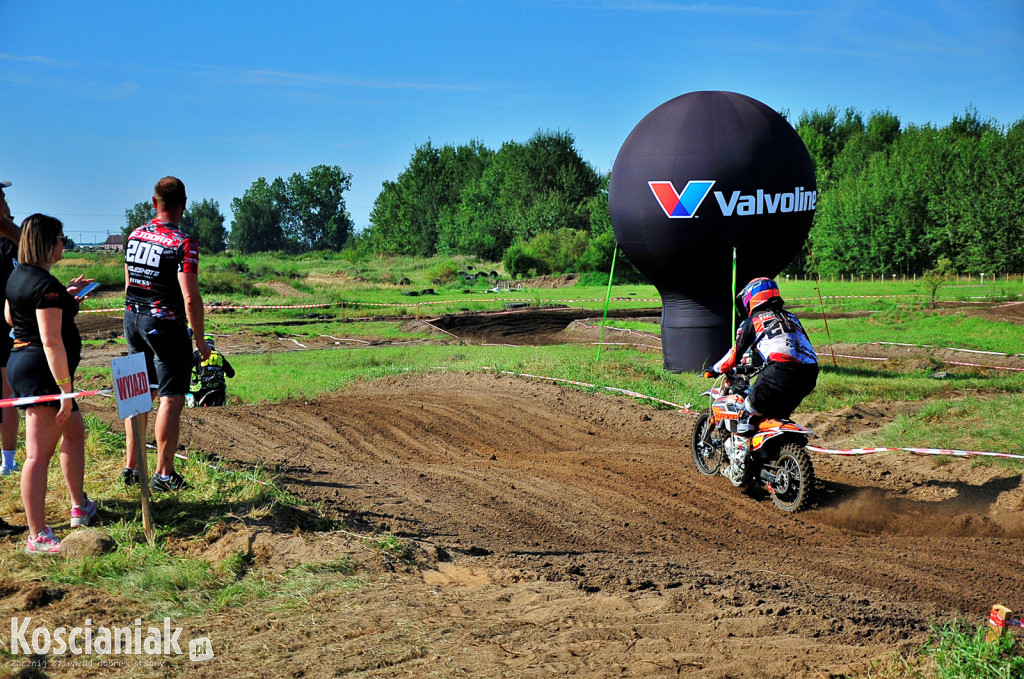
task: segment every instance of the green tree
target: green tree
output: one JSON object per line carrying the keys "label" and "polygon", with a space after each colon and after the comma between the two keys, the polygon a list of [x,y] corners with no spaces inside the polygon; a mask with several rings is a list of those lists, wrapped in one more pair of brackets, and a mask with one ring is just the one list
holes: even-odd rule
{"label": "green tree", "polygon": [[855,108],[847,108],[841,119],[837,108],[831,106],[824,111],[816,111],[802,113],[795,128],[807,147],[815,166],[819,191],[829,186],[833,180],[833,164],[850,139],[863,134],[864,126],[861,114]]}
{"label": "green tree", "polygon": [[282,226],[285,236],[299,250],[340,250],[353,232],[353,223],[345,205],[344,192],[351,188],[352,175],[344,172],[339,166],[317,165],[304,175],[297,173],[292,174],[284,185],[283,199],[278,200],[283,220]]}
{"label": "green tree", "polygon": [[416,148],[408,165],[395,181],[385,181],[370,216],[369,237],[381,251],[419,256],[431,256],[437,252],[440,223],[450,219],[467,185],[478,179],[495,153],[475,140],[463,145],[435,147],[430,141]]}
{"label": "green tree", "polygon": [[242,197],[233,199],[231,205],[233,219],[229,236],[229,242],[232,248],[242,253],[247,253],[278,250],[285,246],[282,224],[284,210],[285,190],[283,182],[279,177],[269,184],[264,177],[259,177],[250,187]]}
{"label": "green tree", "polygon": [[565,229],[589,230],[589,214],[586,208],[587,200],[598,192],[602,180],[595,171],[579,154],[569,133],[537,132],[527,143],[505,142],[477,180],[468,184],[456,209],[442,218],[439,237],[440,251],[468,254],[493,258],[500,257],[515,239],[528,241],[541,232]]}
{"label": "green tree", "polygon": [[122,233],[127,237],[136,228],[146,223],[157,216],[151,201],[137,203],[125,211],[125,223]]}
{"label": "green tree", "polygon": [[191,224],[189,229],[182,228],[195,237],[202,250],[216,253],[224,250],[226,243],[225,216],[221,213],[218,201],[210,199],[204,199],[200,202],[193,201],[189,206],[188,211]]}
{"label": "green tree", "polygon": [[936,266],[924,272],[922,278],[922,282],[929,295],[929,307],[934,308],[936,303],[937,292],[941,285],[948,281],[950,277],[957,273],[953,264],[948,258],[943,257],[938,260]]}

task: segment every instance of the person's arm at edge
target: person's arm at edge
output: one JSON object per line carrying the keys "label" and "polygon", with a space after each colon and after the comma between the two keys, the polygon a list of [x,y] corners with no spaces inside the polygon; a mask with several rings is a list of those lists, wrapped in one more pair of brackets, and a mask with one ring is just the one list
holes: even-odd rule
{"label": "person's arm at edge", "polygon": [[[58,388],[61,393],[71,393],[73,386],[70,380],[70,371],[65,347],[61,335],[61,327],[63,316],[62,310],[58,308],[36,309],[37,320],[45,357],[54,380],[58,383]],[[56,425],[61,428],[70,415],[72,406],[70,399],[63,399],[60,404],[60,408],[56,417]]]}
{"label": "person's arm at edge", "polygon": [[196,347],[204,360],[209,359],[210,349],[204,337],[205,326],[204,308],[198,284],[198,274],[194,272],[179,272],[177,275],[184,299],[187,321],[193,331]]}

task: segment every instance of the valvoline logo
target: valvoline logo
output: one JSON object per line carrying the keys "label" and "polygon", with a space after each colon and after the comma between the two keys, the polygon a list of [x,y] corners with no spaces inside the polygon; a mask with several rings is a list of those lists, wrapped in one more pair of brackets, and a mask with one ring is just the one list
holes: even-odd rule
{"label": "valvoline logo", "polygon": [[711,189],[715,182],[714,180],[690,180],[681,192],[677,192],[671,181],[649,181],[648,184],[662,209],[669,218],[691,218]]}
{"label": "valvoline logo", "polygon": [[[790,192],[770,193],[760,189],[748,194],[733,190],[727,197],[723,191],[715,191],[714,195],[723,217],[741,216],[812,211],[816,210],[816,191],[808,191],[801,185]],[[660,206],[668,218],[692,218],[715,184],[715,180],[690,180],[681,192],[677,192],[671,181],[647,181]]]}

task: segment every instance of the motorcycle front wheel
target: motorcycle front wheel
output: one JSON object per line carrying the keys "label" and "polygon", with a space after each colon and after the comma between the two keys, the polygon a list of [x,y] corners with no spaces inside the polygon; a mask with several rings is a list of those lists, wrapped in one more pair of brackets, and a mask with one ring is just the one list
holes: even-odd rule
{"label": "motorcycle front wheel", "polygon": [[712,425],[710,413],[706,411],[700,414],[694,425],[691,444],[693,458],[698,471],[704,475],[713,476],[717,474],[725,458],[724,447],[715,445],[711,431]]}
{"label": "motorcycle front wheel", "polygon": [[772,489],[772,499],[776,506],[786,512],[793,513],[801,511],[809,500],[815,479],[814,469],[809,455],[804,446],[793,443],[788,443],[782,447],[776,462],[769,470],[778,478]]}

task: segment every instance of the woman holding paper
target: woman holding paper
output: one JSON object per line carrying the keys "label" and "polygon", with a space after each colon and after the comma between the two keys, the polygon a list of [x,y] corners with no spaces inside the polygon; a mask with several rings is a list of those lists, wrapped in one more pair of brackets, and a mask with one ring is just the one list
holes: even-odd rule
{"label": "woman holding paper", "polygon": [[[66,240],[61,222],[52,217],[34,213],[22,223],[18,254],[19,265],[9,278],[6,290],[5,318],[14,330],[15,341],[8,364],[8,379],[14,396],[20,398],[73,393],[74,372],[79,363],[82,342],[73,318],[78,313],[78,302],[73,296],[91,281],[79,275],[65,287],[50,272],[51,266],[62,258]],[[70,522],[71,527],[88,525],[97,512],[96,504],[84,494],[84,423],[76,402],[70,398],[19,406],[25,409],[25,459],[21,480],[21,490],[29,531],[26,550],[31,553],[53,553],[60,550],[60,542],[46,523],[45,502],[48,466],[59,438],[61,467],[73,505]]]}

